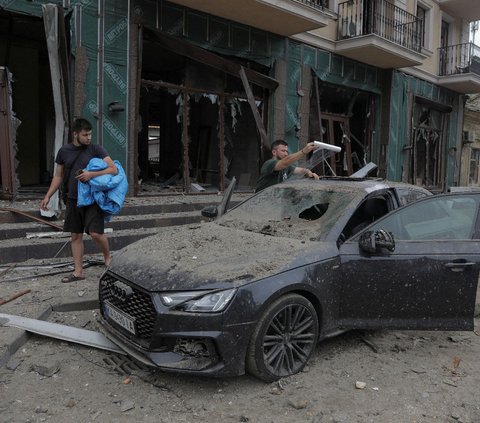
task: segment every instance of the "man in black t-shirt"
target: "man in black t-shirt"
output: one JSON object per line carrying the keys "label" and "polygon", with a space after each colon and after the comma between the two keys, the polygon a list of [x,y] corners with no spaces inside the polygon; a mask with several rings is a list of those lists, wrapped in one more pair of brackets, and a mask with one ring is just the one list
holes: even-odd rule
{"label": "man in black t-shirt", "polygon": [[[61,147],[57,153],[55,173],[48,190],[40,205],[41,209],[46,210],[51,197],[61,186],[65,178],[68,178],[67,183],[68,189],[65,220],[63,230],[71,233],[71,244],[74,263],[74,273],[62,279],[62,282],[71,282],[85,279],[83,268],[83,259],[84,251],[83,236],[84,232],[90,235],[103,254],[106,266],[110,265],[111,259],[108,240],[104,233],[104,214],[97,204],[79,208],[77,206],[77,193],[78,181],[86,182],[95,177],[106,174],[117,175],[117,168],[105,149],[99,145],[92,144],[92,127],[89,121],[81,118],[75,120],[72,130],[73,134],[73,141]],[[91,158],[100,158],[104,160],[107,166],[103,171],[83,171]]]}
{"label": "man in black t-shirt", "polygon": [[317,148],[313,142],[309,143],[296,153],[290,154],[288,152],[288,144],[286,141],[279,139],[272,143],[271,148],[272,154],[272,158],[266,161],[261,168],[260,175],[257,181],[255,192],[258,192],[272,185],[282,182],[293,174],[298,175],[304,175],[310,178],[320,179],[318,175],[305,168],[295,166],[292,164]]}

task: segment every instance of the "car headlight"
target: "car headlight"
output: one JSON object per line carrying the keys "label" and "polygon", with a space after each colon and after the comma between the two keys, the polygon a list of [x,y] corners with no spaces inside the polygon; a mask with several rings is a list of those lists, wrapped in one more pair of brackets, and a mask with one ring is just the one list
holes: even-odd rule
{"label": "car headlight", "polygon": [[160,295],[162,303],[166,306],[184,311],[193,312],[219,312],[224,310],[235,294],[236,289],[227,289],[229,290],[215,291],[195,291],[175,292],[161,293]]}

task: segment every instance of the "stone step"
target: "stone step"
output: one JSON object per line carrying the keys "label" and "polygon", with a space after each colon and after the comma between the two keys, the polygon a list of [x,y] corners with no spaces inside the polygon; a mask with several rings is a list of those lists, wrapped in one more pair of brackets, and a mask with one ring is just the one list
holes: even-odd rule
{"label": "stone step", "polygon": [[[105,225],[113,232],[107,233],[111,251],[116,251],[137,240],[155,233],[162,227],[197,223],[206,219],[201,214],[201,210],[205,207],[219,204],[222,196],[204,196],[200,198],[191,197],[161,198],[144,200],[132,199],[126,201],[120,215],[115,216]],[[28,216],[33,216],[61,227],[63,226],[62,215],[59,219],[51,220],[41,217],[36,203],[32,204],[22,204],[21,208],[10,207],[29,214],[25,216],[19,213],[10,211],[0,211],[0,264],[19,263],[31,258],[38,259],[57,257],[71,257],[69,234],[63,234],[45,223],[39,222]],[[88,235],[85,235],[85,254],[93,254],[98,253],[98,249]],[[231,201],[230,207],[243,200],[247,196],[241,196]],[[51,237],[46,237],[46,233],[52,233]]]}
{"label": "stone step", "polygon": [[[127,215],[116,216],[109,222],[105,224],[105,228],[111,228],[114,233],[124,230],[129,229],[151,228],[158,227],[172,226],[198,222],[202,220],[201,211],[194,211],[190,212],[167,213],[153,214]],[[33,238],[35,234],[44,234],[61,232],[47,225],[33,221],[28,222],[14,223],[0,225],[0,241],[18,239],[24,239],[28,237]],[[55,221],[55,224],[61,227],[63,226],[63,221]]]}
{"label": "stone step", "polygon": [[[57,257],[71,257],[70,239],[68,236],[65,238],[54,238],[10,239],[7,243],[3,243],[0,247],[0,264],[4,264],[24,262],[29,259],[41,259]],[[133,242],[150,235],[157,233],[159,228],[145,228],[124,230],[116,233],[107,234],[112,252],[120,249]],[[85,235],[84,242],[86,255],[99,253],[97,247],[88,235]]]}
{"label": "stone step", "polygon": [[[70,245],[64,246],[70,239],[69,234],[61,232],[37,222],[26,222],[0,226],[0,264],[21,262],[33,258],[37,259],[53,257],[67,257],[71,255]],[[107,233],[112,251],[118,250],[132,242],[157,232],[161,227],[189,224],[199,222],[205,219],[199,210],[188,212],[116,216],[106,225],[106,231],[109,227],[113,232]],[[98,251],[91,238],[85,234],[85,254],[94,254]],[[52,237],[43,237],[48,233],[52,233]]]}
{"label": "stone step", "polygon": [[[144,214],[175,213],[193,211],[200,211],[205,207],[220,203],[217,201],[212,201],[210,202],[174,203],[168,204],[154,204],[132,205],[128,204],[123,207],[120,215],[123,216]],[[34,220],[26,216],[21,213],[26,213],[31,216],[45,220],[55,224],[64,217],[64,211],[62,211],[60,217],[57,219],[52,219],[41,216],[39,209],[24,208],[20,209],[13,207],[8,207],[19,211],[20,213],[9,211],[0,210],[0,225],[4,224],[28,222],[32,222]],[[233,201],[231,205],[236,204]]]}

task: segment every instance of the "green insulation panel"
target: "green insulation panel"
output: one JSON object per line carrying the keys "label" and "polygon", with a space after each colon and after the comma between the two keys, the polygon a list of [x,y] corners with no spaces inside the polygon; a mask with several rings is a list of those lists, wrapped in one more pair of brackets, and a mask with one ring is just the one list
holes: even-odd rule
{"label": "green insulation panel", "polygon": [[41,6],[44,4],[53,4],[61,6],[63,5],[63,1],[43,0],[27,1],[29,0],[0,0],[0,8],[7,11],[21,14],[25,14],[31,16],[42,17],[43,14]]}
{"label": "green insulation panel", "polygon": [[[458,95],[448,90],[431,83],[394,70],[392,80],[390,109],[391,108],[388,152],[387,163],[387,178],[393,180],[401,180],[403,168],[403,152],[404,146],[408,144],[410,115],[409,106],[409,100],[412,96],[417,96],[445,106],[454,106],[452,112],[448,114],[448,128],[446,144],[446,150],[447,152],[452,148],[456,147],[456,142],[458,127],[458,108],[454,105],[458,104]],[[444,154],[447,158],[446,167],[446,183],[449,187],[454,184],[455,161],[455,157],[448,154]]]}
{"label": "green insulation panel", "polygon": [[220,54],[239,57],[254,61],[272,68],[275,57],[285,57],[285,38],[244,25],[182,7],[163,0],[134,0],[135,20],[150,28],[157,29],[170,35],[179,37],[201,47]]}
{"label": "green insulation panel", "polygon": [[[64,11],[65,16],[70,19],[70,33],[72,54],[75,55],[78,45],[86,49],[88,60],[88,67],[83,92],[77,94],[85,98],[81,115],[93,124],[94,141],[104,146],[112,158],[118,160],[125,168],[127,156],[127,118],[128,92],[127,88],[128,36],[128,2],[103,0],[72,0],[69,5]],[[33,16],[42,17],[42,5],[48,3],[63,6],[64,1],[54,1],[0,0],[0,8],[10,12]],[[113,104],[123,106],[124,111],[111,112],[109,106]],[[76,76],[72,73],[72,79]]]}
{"label": "green insulation panel", "polygon": [[298,151],[298,138],[297,134],[300,128],[299,112],[300,98],[298,94],[298,90],[301,84],[302,72],[302,45],[295,43],[289,43],[288,50],[287,73],[286,88],[285,133],[285,138],[289,145],[290,152]]}
{"label": "green insulation panel", "polygon": [[73,38],[73,51],[74,55],[78,45],[86,48],[88,59],[88,69],[85,86],[85,102],[82,115],[93,123],[95,140],[106,148],[113,160],[118,160],[126,169],[127,151],[127,116],[128,94],[128,32],[129,28],[127,2],[111,1],[105,1],[103,13],[98,14],[98,2],[94,1],[84,0],[78,2],[78,7],[72,16],[71,26],[75,27],[76,22],[81,22],[81,27],[76,29],[73,34],[80,34],[79,39]]}

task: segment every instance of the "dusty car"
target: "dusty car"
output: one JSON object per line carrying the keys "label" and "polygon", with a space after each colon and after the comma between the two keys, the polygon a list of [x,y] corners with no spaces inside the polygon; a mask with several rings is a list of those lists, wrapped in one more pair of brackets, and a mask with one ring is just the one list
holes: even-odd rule
{"label": "dusty car", "polygon": [[101,322],[107,335],[130,355],[145,363],[168,371],[217,376],[241,375],[247,371],[265,381],[272,381],[301,371],[309,360],[318,341],[352,328],[472,330],[476,287],[479,272],[480,250],[478,213],[480,194],[432,195],[423,188],[378,180],[332,179],[318,181],[308,180],[289,181],[268,188],[235,207],[216,220],[200,224],[166,228],[157,234],[130,245],[119,252],[99,282]]}

